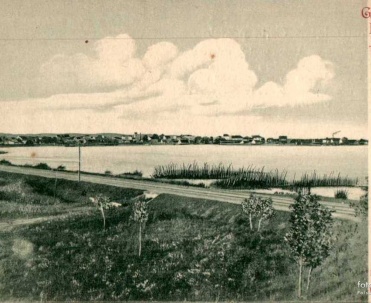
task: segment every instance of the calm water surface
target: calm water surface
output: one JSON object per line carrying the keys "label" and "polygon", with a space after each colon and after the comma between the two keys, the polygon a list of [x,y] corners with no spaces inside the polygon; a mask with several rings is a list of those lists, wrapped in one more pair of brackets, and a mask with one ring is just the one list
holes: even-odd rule
{"label": "calm water surface", "polygon": [[[356,177],[363,180],[367,175],[367,146],[236,146],[214,145],[182,145],[176,146],[172,145],[154,146],[126,146],[82,147],[82,170],[101,173],[108,170],[115,174],[132,171],[137,169],[142,171],[145,176],[150,176],[153,172],[153,168],[157,165],[165,165],[171,162],[182,164],[196,161],[200,164],[207,162],[211,164],[217,164],[222,163],[226,165],[232,164],[234,168],[246,167],[252,165],[258,168],[264,167],[266,171],[277,169],[281,171],[286,169],[289,178],[300,175],[305,172],[316,172],[322,174],[339,173],[343,176]],[[78,170],[78,147],[40,147],[25,147],[3,148],[8,154],[0,155],[0,159],[6,159],[16,164],[36,164],[44,161],[54,168],[62,165],[71,170]]]}

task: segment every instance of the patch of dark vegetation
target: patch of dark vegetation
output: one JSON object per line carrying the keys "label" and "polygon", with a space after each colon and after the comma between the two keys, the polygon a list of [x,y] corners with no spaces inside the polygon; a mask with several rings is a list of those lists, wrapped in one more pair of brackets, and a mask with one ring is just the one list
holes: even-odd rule
{"label": "patch of dark vegetation", "polygon": [[184,181],[168,180],[164,180],[166,181],[160,180],[164,183],[172,184],[177,185],[194,187],[198,187],[205,188],[206,186],[205,184],[201,182],[202,183],[192,183],[188,181]]}
{"label": "patch of dark vegetation", "polygon": [[36,169],[51,170],[53,169],[47,164],[45,163],[40,163],[38,164],[37,164],[33,166],[32,167]]}
{"label": "patch of dark vegetation", "polygon": [[337,199],[347,200],[348,198],[348,192],[347,190],[339,189],[340,190],[336,190],[334,194],[334,197]]}
{"label": "patch of dark vegetation", "polygon": [[[171,300],[204,301],[231,300],[252,301],[275,300],[295,300],[296,275],[297,267],[289,257],[289,250],[283,239],[288,227],[289,213],[280,212],[266,223],[260,233],[250,231],[248,218],[241,213],[241,206],[200,199],[191,199],[168,195],[161,195],[149,203],[149,217],[143,234],[142,257],[137,255],[138,233],[137,225],[130,219],[132,211],[131,206],[107,211],[107,228],[103,231],[99,212],[24,228],[20,229],[16,234],[3,234],[2,243],[6,248],[1,254],[6,257],[0,260],[1,266],[12,279],[5,279],[0,285],[1,298],[31,299],[38,300],[42,292],[44,300],[89,300],[112,301],[135,300]],[[367,239],[367,226],[359,226],[353,222],[338,221],[336,235],[343,241],[335,243],[334,252],[326,261],[324,268],[313,272],[313,300],[330,299],[337,301],[353,297],[348,281],[334,279],[335,275],[366,277],[363,271],[367,256],[364,249],[359,253],[351,247]],[[12,244],[16,238],[32,244],[32,251],[27,258],[22,259],[11,253]],[[326,288],[336,284],[337,289]],[[326,285],[320,282],[326,279]]]}
{"label": "patch of dark vegetation", "polygon": [[121,174],[115,175],[118,177],[139,177],[139,178],[143,176],[143,173],[142,172],[138,170],[135,170],[131,172],[125,172]]}
{"label": "patch of dark vegetation", "polygon": [[1,160],[0,161],[0,165],[2,165],[11,166],[12,164],[10,161],[3,159]]}

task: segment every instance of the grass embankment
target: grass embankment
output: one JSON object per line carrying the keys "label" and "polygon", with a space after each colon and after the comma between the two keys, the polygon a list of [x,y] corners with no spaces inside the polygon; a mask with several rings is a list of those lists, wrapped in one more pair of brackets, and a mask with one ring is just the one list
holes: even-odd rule
{"label": "grass embankment", "polygon": [[[103,231],[99,211],[91,207],[91,212],[72,215],[62,219],[16,228],[12,232],[0,231],[0,298],[4,300],[108,300],[259,300],[291,300],[295,298],[297,267],[290,258],[288,249],[283,239],[288,227],[288,213],[278,212],[274,218],[264,224],[261,234],[250,232],[248,220],[242,213],[239,205],[167,195],[162,195],[149,202],[149,218],[143,235],[142,256],[138,258],[138,226],[130,220],[132,202],[126,200],[139,192],[112,187],[66,181],[65,194],[60,186],[61,200],[64,196],[66,203],[84,203],[86,197],[98,192],[113,197],[122,197],[126,202],[122,208],[107,211],[107,229]],[[366,300],[368,296],[357,297],[357,281],[366,281],[367,247],[367,224],[337,220],[335,224],[336,239],[331,254],[322,266],[314,271],[311,299],[335,301],[348,300]],[[41,197],[54,200],[53,179],[26,177],[34,181],[27,181],[33,192]],[[24,179],[19,175],[1,174],[4,180],[0,188]],[[4,206],[12,201],[2,200]],[[18,203],[27,204],[27,198]],[[82,195],[82,189],[88,191]]]}
{"label": "grass embankment", "polygon": [[89,209],[89,197],[97,194],[103,192],[115,201],[121,201],[128,200],[142,193],[141,191],[84,182],[79,183],[72,181],[61,179],[44,178],[3,172],[0,172],[0,217],[9,219],[14,218],[30,218],[34,217],[56,215],[68,212],[74,209]]}

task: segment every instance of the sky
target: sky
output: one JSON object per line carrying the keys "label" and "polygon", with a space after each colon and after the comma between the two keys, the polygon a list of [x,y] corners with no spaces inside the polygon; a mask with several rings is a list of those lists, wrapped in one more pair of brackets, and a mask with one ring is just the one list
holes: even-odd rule
{"label": "sky", "polygon": [[113,0],[109,1],[53,0],[0,0],[0,133],[96,133],[103,132],[214,135],[227,134],[303,137],[326,137],[337,131],[342,131],[337,135],[355,138],[367,138],[367,20],[360,17],[360,12],[366,1],[331,0],[325,1],[309,0],[303,1],[187,0]]}

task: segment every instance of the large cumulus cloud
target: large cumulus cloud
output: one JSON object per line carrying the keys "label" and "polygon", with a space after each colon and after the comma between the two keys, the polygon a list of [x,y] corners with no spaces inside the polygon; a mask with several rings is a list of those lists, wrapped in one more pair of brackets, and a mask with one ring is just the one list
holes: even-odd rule
{"label": "large cumulus cloud", "polygon": [[[303,58],[298,63],[296,68],[288,72],[283,83],[267,82],[260,87],[256,87],[258,79],[254,71],[250,69],[240,45],[234,39],[208,39],[200,42],[191,49],[182,52],[171,42],[160,42],[150,46],[142,58],[136,55],[136,41],[124,33],[116,37],[108,37],[93,44],[93,55],[77,54],[70,56],[58,54],[41,66],[40,73],[41,84],[52,94],[65,93],[91,93],[112,92],[112,100],[104,99],[104,104],[98,105],[107,107],[127,104],[142,103],[127,109],[143,112],[149,106],[149,112],[166,110],[166,105],[173,110],[177,106],[183,110],[187,108],[192,114],[208,115],[245,112],[255,107],[277,107],[316,103],[330,100],[332,96],[319,92],[334,75],[332,64],[316,55]],[[85,105],[94,107],[96,105],[93,101]],[[76,106],[81,107],[81,102],[76,101]],[[74,104],[67,104],[73,108]]]}
{"label": "large cumulus cloud", "polygon": [[164,41],[151,45],[141,58],[137,53],[136,41],[126,34],[108,37],[93,43],[89,54],[80,53],[71,55],[57,54],[40,67],[39,88],[49,95],[48,97],[28,100],[21,105],[24,110],[19,108],[19,102],[7,102],[5,110],[8,118],[21,116],[24,121],[31,119],[29,112],[33,107],[32,123],[43,120],[43,125],[51,125],[58,121],[70,121],[73,115],[79,117],[75,123],[86,124],[93,120],[106,121],[111,125],[121,125],[123,120],[130,121],[131,125],[162,125],[163,129],[178,127],[188,127],[191,120],[198,119],[216,127],[222,118],[228,120],[232,116],[247,120],[247,116],[252,109],[257,108],[297,106],[329,101],[332,97],[326,91],[326,85],[334,76],[333,64],[317,55],[305,57],[299,61],[294,69],[288,71],[282,83],[269,82],[257,87],[258,77],[247,62],[254,58],[246,58],[240,44],[232,39],[207,39],[198,43],[188,50],[181,51],[172,43]]}
{"label": "large cumulus cloud", "polygon": [[314,55],[303,58],[299,61],[296,68],[288,72],[285,78],[285,81],[282,86],[273,82],[268,82],[255,91],[254,98],[255,105],[264,107],[271,106],[279,107],[288,106],[294,106],[306,104],[310,104],[327,101],[331,100],[331,96],[320,92],[324,89],[326,85],[334,76],[333,66],[331,62],[324,60],[319,55]]}

